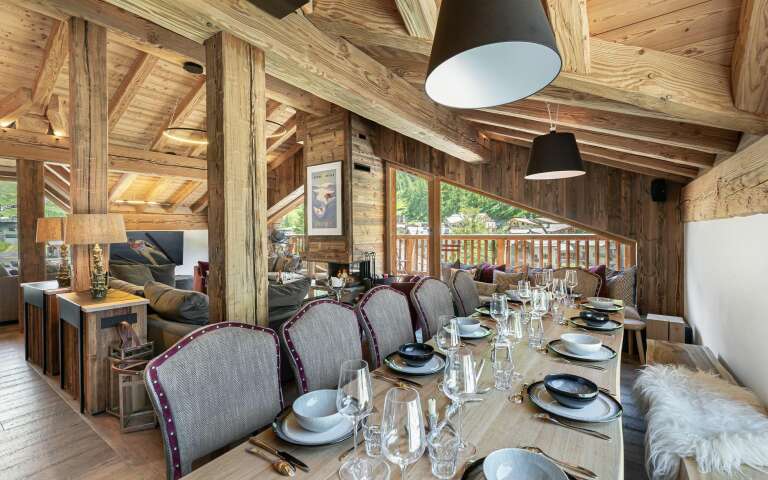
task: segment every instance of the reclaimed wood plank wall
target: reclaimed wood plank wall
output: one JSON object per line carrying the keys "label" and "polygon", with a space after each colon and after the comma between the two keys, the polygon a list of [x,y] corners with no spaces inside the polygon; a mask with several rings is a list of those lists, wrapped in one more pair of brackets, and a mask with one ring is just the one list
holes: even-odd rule
{"label": "reclaimed wood plank wall", "polygon": [[500,142],[491,142],[491,160],[483,164],[469,164],[380,126],[373,140],[378,156],[394,165],[409,168],[510,202],[523,208],[553,216],[589,229],[637,242],[638,270],[638,301],[641,313],[683,314],[683,226],[680,208],[681,184],[668,182],[667,199],[664,203],[653,202],[650,193],[651,177],[586,162],[587,175],[573,179],[552,181],[528,181],[524,179],[528,158],[528,149]]}

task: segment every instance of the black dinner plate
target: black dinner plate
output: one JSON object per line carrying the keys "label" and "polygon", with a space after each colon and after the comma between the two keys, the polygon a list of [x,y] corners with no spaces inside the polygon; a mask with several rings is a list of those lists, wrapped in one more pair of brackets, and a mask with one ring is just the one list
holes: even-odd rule
{"label": "black dinner plate", "polygon": [[594,331],[611,332],[623,328],[623,325],[619,322],[610,319],[601,326],[591,325],[585,320],[577,316],[570,319],[572,324],[580,328]]}

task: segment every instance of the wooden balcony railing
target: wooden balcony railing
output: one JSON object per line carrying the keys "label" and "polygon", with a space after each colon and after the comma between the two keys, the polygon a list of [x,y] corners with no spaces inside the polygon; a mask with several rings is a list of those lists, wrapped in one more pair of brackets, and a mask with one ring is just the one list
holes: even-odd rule
{"label": "wooden balcony railing", "polygon": [[[556,268],[570,266],[587,267],[591,265],[604,264],[613,269],[618,270],[636,264],[635,244],[591,234],[571,234],[567,235],[441,235],[441,262],[453,262],[457,260],[461,263],[474,265],[484,263],[512,266],[551,267]],[[399,274],[427,273],[429,269],[429,235],[397,235],[396,248],[397,268]]]}

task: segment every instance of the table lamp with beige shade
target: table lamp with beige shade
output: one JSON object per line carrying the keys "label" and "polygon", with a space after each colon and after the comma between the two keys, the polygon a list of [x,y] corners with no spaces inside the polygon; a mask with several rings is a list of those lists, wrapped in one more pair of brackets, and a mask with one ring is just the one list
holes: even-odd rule
{"label": "table lamp with beige shade", "polygon": [[69,252],[68,245],[63,242],[64,236],[64,217],[43,217],[37,219],[36,232],[36,243],[45,243],[59,247],[60,261],[57,276],[57,281],[60,288],[70,287],[71,283],[71,270],[69,262]]}
{"label": "table lamp with beige shade", "polygon": [[64,226],[64,243],[71,245],[94,245],[92,251],[91,274],[91,294],[94,299],[104,298],[108,293],[107,273],[104,267],[101,244],[124,243],[128,241],[122,214],[72,214],[67,217]]}

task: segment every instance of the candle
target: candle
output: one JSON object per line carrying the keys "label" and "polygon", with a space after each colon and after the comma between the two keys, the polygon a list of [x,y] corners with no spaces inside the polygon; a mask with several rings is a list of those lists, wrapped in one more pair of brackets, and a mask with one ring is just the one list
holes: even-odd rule
{"label": "candle", "polygon": [[428,401],[428,410],[429,416],[437,416],[436,402],[436,398],[429,398]]}

